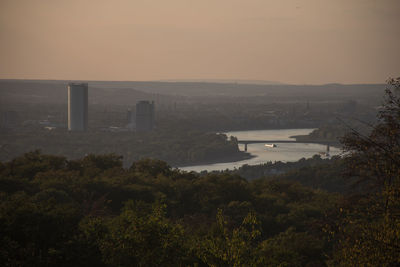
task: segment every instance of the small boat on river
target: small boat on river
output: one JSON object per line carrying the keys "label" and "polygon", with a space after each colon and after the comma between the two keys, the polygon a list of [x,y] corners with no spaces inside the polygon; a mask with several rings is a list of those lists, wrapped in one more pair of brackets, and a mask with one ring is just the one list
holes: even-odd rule
{"label": "small boat on river", "polygon": [[265,144],[265,147],[272,148],[274,148],[278,146],[275,144]]}

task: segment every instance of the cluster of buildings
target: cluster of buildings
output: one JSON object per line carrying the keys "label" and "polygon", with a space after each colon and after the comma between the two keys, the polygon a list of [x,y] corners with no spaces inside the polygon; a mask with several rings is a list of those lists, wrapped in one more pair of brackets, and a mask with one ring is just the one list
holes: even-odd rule
{"label": "cluster of buildings", "polygon": [[[88,126],[88,83],[68,83],[68,131],[86,131]],[[128,109],[127,117],[128,123],[128,128],[132,130],[141,131],[150,131],[154,129],[154,125],[155,109],[154,101],[151,102],[147,101],[139,101],[136,105],[136,111],[135,113]]]}

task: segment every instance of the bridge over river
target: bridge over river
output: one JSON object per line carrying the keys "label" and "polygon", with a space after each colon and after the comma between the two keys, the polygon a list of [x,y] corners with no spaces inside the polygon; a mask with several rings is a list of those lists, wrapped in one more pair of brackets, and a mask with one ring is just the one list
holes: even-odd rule
{"label": "bridge over river", "polygon": [[338,145],[340,144],[339,141],[306,141],[288,140],[238,140],[239,145],[240,144],[244,144],[245,146],[245,151],[247,151],[247,148],[248,144],[261,143],[269,144],[288,143],[293,143],[312,144],[318,144],[325,145],[327,146],[326,151],[328,154],[329,152],[331,144],[332,145]]}

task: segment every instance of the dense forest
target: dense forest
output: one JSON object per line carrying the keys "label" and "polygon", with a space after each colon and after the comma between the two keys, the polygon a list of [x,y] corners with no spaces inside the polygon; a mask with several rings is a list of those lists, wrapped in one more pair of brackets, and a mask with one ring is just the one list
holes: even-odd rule
{"label": "dense forest", "polygon": [[239,150],[238,146],[237,139],[233,137],[228,138],[225,134],[208,133],[195,131],[181,131],[177,129],[163,130],[148,132],[132,132],[128,131],[120,132],[93,131],[85,132],[68,132],[64,130],[49,131],[44,129],[38,129],[34,131],[24,132],[12,132],[0,133],[2,139],[0,149],[1,153],[0,160],[7,160],[27,152],[38,149],[47,154],[62,155],[70,159],[75,159],[80,158],[88,154],[103,154],[114,153],[123,156],[123,163],[125,167],[129,167],[134,161],[144,158],[156,158],[166,161],[173,166],[182,166],[192,164],[200,164],[210,162],[216,162],[231,161],[249,158],[249,154]]}
{"label": "dense forest", "polygon": [[322,255],[329,252],[329,241],[324,239],[325,215],[335,209],[341,196],[305,188],[297,183],[278,181],[257,180],[249,182],[239,176],[227,174],[211,174],[204,176],[172,169],[163,162],[155,160],[144,160],[136,162],[128,169],[123,168],[119,157],[112,155],[96,156],[90,155],[80,160],[69,161],[64,158],[32,152],[1,165],[1,223],[2,261],[10,265],[92,265],[129,266],[224,265],[276,265],[280,262],[303,265],[307,263],[322,264],[326,260]]}
{"label": "dense forest", "polygon": [[[234,173],[229,172],[200,174],[173,169],[163,161],[152,159],[141,159],[125,169],[120,156],[114,154],[100,155],[91,154],[79,159],[68,159],[62,156],[47,155],[35,150],[0,164],[0,260],[4,266],[268,266],[400,266],[400,79],[389,81],[385,104],[378,114],[378,122],[366,136],[354,130],[342,138],[345,154],[341,159],[323,160],[317,157],[296,163],[301,168],[288,168],[284,173],[271,175],[255,169],[253,175],[246,166]],[[252,176],[248,181],[241,176]]]}
{"label": "dense forest", "polygon": [[[243,165],[237,169],[221,171],[213,171],[212,174],[227,173],[234,175],[238,175],[250,181],[262,177],[267,180],[273,180],[277,179],[298,182],[308,187],[315,189],[322,189],[329,192],[345,193],[352,189],[350,185],[356,180],[348,178],[345,179],[342,175],[344,173],[345,169],[344,159],[337,156],[330,158],[323,158],[319,155],[314,155],[313,157],[307,159],[303,158],[295,162],[269,162],[258,165]],[[208,171],[204,171],[200,174],[207,175]]]}

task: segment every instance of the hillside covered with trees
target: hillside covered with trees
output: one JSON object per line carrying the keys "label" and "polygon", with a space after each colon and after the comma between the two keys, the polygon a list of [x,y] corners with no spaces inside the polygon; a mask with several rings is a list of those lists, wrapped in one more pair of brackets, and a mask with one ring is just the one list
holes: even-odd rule
{"label": "hillside covered with trees", "polygon": [[183,131],[171,129],[148,132],[132,132],[128,131],[122,132],[68,132],[64,130],[59,130],[51,131],[40,129],[34,132],[9,132],[0,134],[2,140],[0,143],[0,160],[9,160],[17,156],[30,151],[39,150],[46,154],[64,156],[70,159],[77,159],[89,154],[107,154],[114,153],[122,156],[124,167],[129,167],[133,162],[143,158],[154,158],[166,161],[173,166],[181,166],[193,164],[200,164],[210,162],[219,162],[239,160],[249,158],[249,154],[239,150],[237,140],[235,137],[228,138],[225,134],[207,133],[195,131]]}

